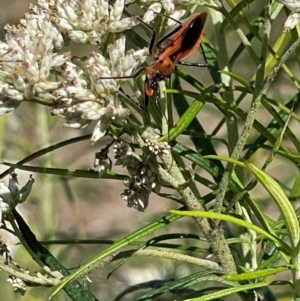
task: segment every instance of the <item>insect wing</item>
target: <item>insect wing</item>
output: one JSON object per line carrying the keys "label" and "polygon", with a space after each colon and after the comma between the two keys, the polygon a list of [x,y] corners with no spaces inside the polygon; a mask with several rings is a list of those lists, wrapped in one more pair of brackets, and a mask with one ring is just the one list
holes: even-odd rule
{"label": "insect wing", "polygon": [[192,16],[182,25],[178,27],[178,30],[174,29],[174,35],[161,40],[158,44],[158,48],[160,49],[161,60],[166,57],[170,57],[175,65],[176,64],[194,52],[199,46],[201,42],[204,33],[203,29],[207,17],[207,13],[203,13],[201,14],[196,14]]}
{"label": "insect wing", "polygon": [[182,30],[183,25],[180,23],[179,25],[175,25],[175,27],[171,28],[170,31],[165,34],[162,38],[158,40],[157,45],[158,50],[161,52],[163,52],[173,41],[176,34],[177,36],[177,32]]}

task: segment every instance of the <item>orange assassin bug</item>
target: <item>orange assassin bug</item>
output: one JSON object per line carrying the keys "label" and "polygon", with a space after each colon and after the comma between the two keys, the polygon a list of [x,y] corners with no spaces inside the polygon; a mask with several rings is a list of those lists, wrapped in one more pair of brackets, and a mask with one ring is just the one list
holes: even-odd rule
{"label": "orange assassin bug", "polygon": [[[156,31],[150,25],[146,23],[140,18],[138,18],[144,25],[152,31],[152,36],[149,45],[149,53],[153,60],[151,66],[138,69],[135,73],[130,76],[113,77],[114,79],[129,78],[135,78],[143,72],[147,73],[144,86],[145,94],[145,105],[147,109],[149,99],[158,89],[158,82],[166,78],[170,77],[174,70],[176,64],[186,65],[187,66],[206,67],[207,63],[193,63],[181,61],[190,55],[200,46],[204,33],[204,26],[207,16],[207,12],[203,13],[197,13],[188,18],[185,22],[182,23],[170,17],[168,17],[179,24],[165,36],[160,39],[157,43],[157,53],[153,55],[153,48],[156,38]],[[106,76],[100,79],[108,79]]]}
{"label": "orange assassin bug", "polygon": [[[176,64],[201,67],[206,67],[208,64],[198,63],[192,63],[181,61],[193,53],[200,45],[204,33],[203,28],[207,17],[207,13],[203,13],[201,14],[194,14],[182,24],[181,23],[172,31],[157,42],[157,52],[154,57],[154,61],[150,67],[145,67],[144,69],[146,74],[145,87],[145,93],[147,97],[151,97],[158,89],[158,81],[170,77],[174,70]],[[152,37],[149,48],[150,55],[152,55],[152,49],[156,35],[156,31],[153,31]],[[144,24],[148,27],[150,25]]]}

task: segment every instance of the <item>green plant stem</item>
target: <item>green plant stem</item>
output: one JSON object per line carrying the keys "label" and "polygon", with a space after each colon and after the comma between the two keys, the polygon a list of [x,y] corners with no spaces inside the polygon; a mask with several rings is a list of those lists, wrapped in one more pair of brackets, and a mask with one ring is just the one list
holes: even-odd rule
{"label": "green plant stem", "polygon": [[194,257],[186,255],[175,253],[167,251],[155,250],[148,250],[129,250],[123,251],[115,255],[110,255],[97,262],[97,268],[100,268],[114,261],[126,258],[133,257],[154,257],[164,259],[169,259],[174,261],[178,261],[187,263],[203,267],[206,269],[214,270],[216,271],[223,272],[218,263],[207,260]]}
{"label": "green plant stem", "polygon": [[[53,184],[49,181],[50,175],[47,175],[40,180],[41,182],[40,184],[43,188],[43,193],[46,199],[40,204],[41,208],[40,217],[43,222],[43,229],[40,229],[37,225],[37,221],[36,217],[32,217],[32,222],[36,224],[35,232],[39,231],[43,231],[44,237],[52,237],[56,228],[56,222],[54,219],[55,216],[53,206],[53,202],[54,198],[53,193]],[[48,129],[48,123],[46,114],[45,110],[41,106],[37,106],[36,110],[37,120],[37,136],[39,140],[37,145],[49,145],[49,136],[44,134]],[[51,167],[56,165],[53,161],[53,153],[51,152],[44,156],[43,161],[44,166],[49,166]],[[41,233],[35,233],[39,236]]]}
{"label": "green plant stem", "polygon": [[[229,62],[226,41],[225,36],[224,29],[222,25],[223,18],[220,12],[211,9],[211,14],[214,25],[216,39],[218,42],[218,53],[219,51],[218,60],[219,68],[222,70],[229,71]],[[229,153],[231,154],[236,143],[238,139],[238,132],[236,119],[234,115],[229,112],[230,116],[226,119],[228,134],[228,145]],[[226,102],[233,103],[234,99],[233,93],[232,91],[228,91],[222,94],[223,98]],[[225,86],[231,86],[232,82],[231,77],[226,74],[221,73],[221,79]],[[224,14],[225,7],[220,11]]]}
{"label": "green plant stem", "polygon": [[168,99],[166,91],[166,85],[165,81],[160,81],[159,84],[160,99],[160,103],[162,114],[162,135],[167,135],[169,126],[167,116],[169,116],[168,111]]}
{"label": "green plant stem", "polygon": [[[20,164],[20,165],[31,161],[44,155],[48,153],[50,153],[57,149],[61,148],[68,145],[89,139],[91,135],[84,135],[78,137],[62,141],[62,142],[55,144],[40,150],[32,154],[17,162],[16,164]],[[7,169],[7,170],[0,174],[0,177],[1,179],[8,175],[11,171],[11,168]]]}
{"label": "green plant stem", "polygon": [[260,63],[260,59],[257,56],[251,44],[244,33],[242,31],[238,25],[236,23],[231,16],[223,6],[220,8],[220,12],[224,15],[226,19],[232,26],[233,27],[240,38],[243,44],[249,53],[250,56],[255,63],[256,65]]}
{"label": "green plant stem", "polygon": [[37,276],[33,276],[29,275],[27,270],[24,272],[18,271],[8,265],[9,264],[4,263],[2,257],[0,260],[0,270],[4,271],[10,275],[11,275],[28,283],[35,284],[33,285],[48,286],[56,286],[62,281],[56,278],[48,278],[44,276],[37,272]]}
{"label": "green plant stem", "polygon": [[[262,46],[261,51],[261,61],[257,68],[256,76],[255,89],[253,97],[252,105],[246,119],[244,128],[242,134],[239,139],[232,153],[231,158],[235,160],[239,159],[248,138],[254,122],[262,98],[269,86],[263,81],[264,75],[265,65],[267,56],[269,35],[270,31],[270,25],[269,18],[265,18],[265,28],[263,36]],[[230,178],[235,166],[231,164],[227,164],[227,171],[225,172],[220,185],[220,194],[217,196],[216,205],[213,212],[221,212],[225,195]],[[218,226],[219,222],[216,221],[214,226]],[[268,10],[269,6],[266,7],[266,13]]]}
{"label": "green plant stem", "polygon": [[[158,164],[156,159],[149,157],[147,163],[151,166],[152,170],[156,170],[160,178],[163,182],[167,183],[177,190],[181,195],[188,209],[192,211],[206,211],[204,208],[195,196],[189,186],[185,187],[186,181],[175,161],[174,157],[170,154],[163,154],[160,155],[164,168]],[[207,219],[197,218],[193,218],[200,229],[200,233],[208,240],[215,255],[222,268],[222,271],[226,274],[237,274],[235,263],[227,243],[225,239],[223,229],[221,228],[216,231],[212,231],[210,224]],[[134,137],[140,147],[146,152],[144,140],[145,139],[152,135],[150,127],[143,132],[142,137],[136,132],[134,133]]]}
{"label": "green plant stem", "polygon": [[293,291],[295,300],[300,300],[300,264],[300,253],[298,249],[297,255],[296,253],[294,257],[293,255],[293,264],[295,264],[297,268],[294,270],[293,271]]}
{"label": "green plant stem", "polygon": [[[228,245],[225,240],[224,233],[222,228],[213,231],[209,222],[207,219],[197,218],[195,217],[194,219],[199,228],[202,235],[204,235],[210,244],[214,254],[217,258],[217,262],[219,262],[225,274],[235,274],[237,273],[234,260],[231,253]],[[165,177],[169,174],[172,180],[169,184],[176,188],[181,195],[187,207],[191,211],[205,211],[205,209],[197,199],[190,188],[191,187],[183,187],[186,182],[173,157],[169,154],[164,154],[160,156],[160,157],[163,162],[166,170],[159,166],[158,169],[160,177],[165,180],[168,179]]]}
{"label": "green plant stem", "polygon": [[129,250],[119,253],[117,257],[121,256],[124,257],[132,256],[135,257],[154,257],[173,260],[187,263],[203,267],[207,269],[215,270],[220,272],[222,271],[218,263],[207,260],[202,259],[186,255],[171,252],[167,251],[155,250]]}

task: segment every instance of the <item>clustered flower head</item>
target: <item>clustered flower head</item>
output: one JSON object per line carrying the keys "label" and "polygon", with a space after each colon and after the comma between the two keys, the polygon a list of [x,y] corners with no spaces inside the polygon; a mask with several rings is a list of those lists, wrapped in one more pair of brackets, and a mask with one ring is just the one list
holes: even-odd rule
{"label": "clustered flower head", "polygon": [[121,195],[122,199],[127,202],[127,206],[135,209],[139,211],[144,211],[147,207],[149,203],[149,197],[152,191],[159,192],[160,186],[156,172],[151,169],[150,166],[143,162],[141,158],[136,154],[133,151],[127,143],[122,142],[114,144],[114,150],[116,162],[115,165],[121,165],[124,167],[126,167],[130,175],[130,177],[123,181],[126,188]]}
{"label": "clustered flower head", "polygon": [[62,66],[69,58],[69,54],[59,54],[55,52],[63,47],[63,39],[60,33],[52,24],[48,15],[39,10],[39,14],[26,14],[25,17],[18,26],[6,26],[7,33],[6,38],[6,42],[0,42],[0,114],[5,114],[17,108],[23,100],[31,100],[35,95],[46,100],[50,98],[49,92],[58,88],[62,84],[50,77],[50,70]]}
{"label": "clustered flower head", "polygon": [[[185,0],[165,0],[161,1],[145,0],[117,0],[113,1],[103,0],[37,0],[38,6],[30,5],[31,13],[27,13],[18,26],[6,26],[7,33],[6,40],[0,43],[0,114],[6,114],[16,109],[24,101],[35,101],[52,107],[51,114],[65,119],[64,126],[79,129],[84,128],[94,122],[96,123],[91,140],[92,144],[102,137],[112,122],[117,120],[124,122],[130,114],[130,110],[123,107],[118,95],[119,88],[127,79],[106,79],[110,77],[128,77],[145,61],[148,55],[148,48],[126,50],[126,38],[118,33],[128,30],[140,23],[139,19],[134,16],[124,17],[124,8],[134,3],[139,5],[145,12],[143,20],[149,24],[156,16],[155,12],[162,12],[176,19],[180,19],[186,11],[185,6],[193,2]],[[70,52],[62,53],[64,45],[68,39],[76,43],[96,45],[95,51],[88,54],[80,60],[81,64],[76,64]],[[168,25],[175,24],[170,18]],[[108,41],[113,41],[110,46],[106,47]]]}
{"label": "clustered flower head", "polygon": [[3,221],[4,220],[6,215],[9,215],[12,211],[19,203],[23,203],[27,198],[31,191],[34,180],[31,175],[27,183],[20,189],[19,183],[18,182],[18,178],[16,173],[12,172],[10,175],[9,180],[9,185],[7,186],[2,182],[0,182],[0,226]]}
{"label": "clustered flower head", "polygon": [[167,142],[161,142],[158,140],[156,139],[159,137],[150,137],[145,140],[146,144],[151,152],[155,155],[157,155],[161,153],[167,153],[169,152],[171,147],[170,146]]}
{"label": "clustered flower head", "polygon": [[284,32],[288,32],[289,31],[298,25],[300,21],[300,1],[298,0],[279,0],[279,2],[280,2],[288,8],[291,12],[286,21],[284,27]]}
{"label": "clustered flower head", "polygon": [[124,83],[124,79],[101,79],[101,77],[115,77],[130,76],[137,66],[146,60],[148,54],[147,49],[135,51],[129,51],[125,55],[125,44],[126,38],[123,36],[118,39],[108,48],[109,60],[99,53],[93,52],[83,61],[84,66],[82,69],[72,62],[68,62],[64,65],[63,76],[65,80],[65,85],[52,92],[56,99],[53,105],[52,114],[57,115],[66,119],[65,127],[82,128],[87,126],[93,121],[97,121],[91,140],[92,144],[104,136],[110,123],[115,120],[125,120],[130,114],[130,109],[124,108],[119,99],[118,93],[120,86]]}

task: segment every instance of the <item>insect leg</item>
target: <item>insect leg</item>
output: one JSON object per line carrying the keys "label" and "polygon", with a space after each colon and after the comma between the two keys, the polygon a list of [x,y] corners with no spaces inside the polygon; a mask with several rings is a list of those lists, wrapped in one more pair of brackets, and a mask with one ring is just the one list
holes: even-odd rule
{"label": "insect leg", "polygon": [[207,63],[208,65],[207,60],[204,49],[203,48],[202,44],[200,44],[201,49],[206,65]]}
{"label": "insect leg", "polygon": [[152,55],[154,43],[155,43],[156,35],[156,30],[148,24],[143,21],[140,17],[137,17],[137,19],[149,29],[153,32],[152,33],[151,39],[149,45],[149,54]]}
{"label": "insect leg", "polygon": [[155,13],[154,14],[165,17],[171,20],[180,25],[182,25],[182,22],[179,21],[175,19],[174,18],[164,14],[156,12],[153,10],[151,10]]}
{"label": "insect leg", "polygon": [[194,63],[182,61],[180,61],[176,64],[182,65],[196,67],[207,67],[207,63]]}
{"label": "insect leg", "polygon": [[136,101],[127,93],[120,87],[119,90],[123,95],[125,97],[138,107],[141,109],[145,109],[140,105],[140,103]]}
{"label": "insect leg", "polygon": [[193,63],[189,62],[179,61],[177,64],[188,66],[201,67],[207,67],[208,63],[207,64],[207,60],[202,44],[200,44],[201,49],[205,62],[206,63]]}

